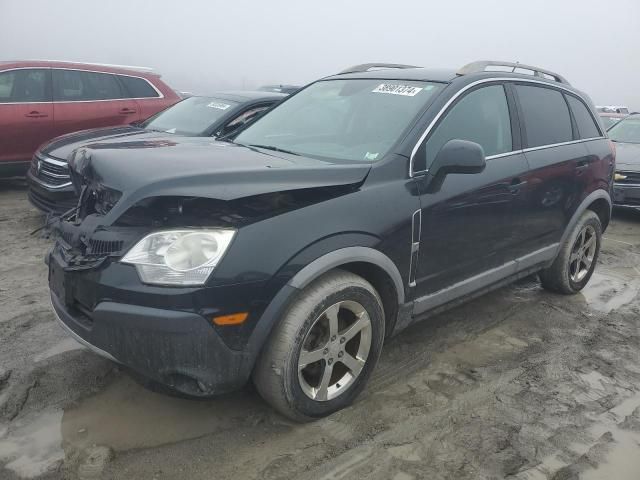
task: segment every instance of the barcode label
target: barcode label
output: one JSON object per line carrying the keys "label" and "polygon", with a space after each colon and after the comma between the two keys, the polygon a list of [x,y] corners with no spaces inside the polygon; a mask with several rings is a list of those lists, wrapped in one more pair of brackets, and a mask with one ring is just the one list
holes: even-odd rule
{"label": "barcode label", "polygon": [[219,109],[221,110],[225,110],[228,109],[231,105],[223,103],[217,102],[212,102],[206,105],[208,106],[206,107]]}
{"label": "barcode label", "polygon": [[381,84],[371,92],[376,93],[384,93],[397,95],[410,96],[414,96],[420,92],[424,88],[406,85],[394,84]]}

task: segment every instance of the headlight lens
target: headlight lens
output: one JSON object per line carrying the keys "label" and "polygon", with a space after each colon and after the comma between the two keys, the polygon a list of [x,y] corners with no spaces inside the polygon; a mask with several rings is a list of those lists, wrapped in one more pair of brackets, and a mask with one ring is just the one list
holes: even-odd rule
{"label": "headlight lens", "polygon": [[177,285],[184,286],[204,284],[228,248],[235,235],[235,230],[219,229],[210,230],[176,230],[151,233],[141,240],[122,258],[122,263],[135,265],[140,278],[144,283],[161,285]]}

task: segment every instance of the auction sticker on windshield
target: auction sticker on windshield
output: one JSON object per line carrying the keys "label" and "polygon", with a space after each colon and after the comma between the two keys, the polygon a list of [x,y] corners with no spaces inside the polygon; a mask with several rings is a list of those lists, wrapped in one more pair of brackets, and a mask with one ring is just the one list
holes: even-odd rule
{"label": "auction sticker on windshield", "polygon": [[372,91],[374,93],[384,93],[397,95],[410,96],[414,96],[420,92],[424,88],[406,85],[394,84],[381,84]]}
{"label": "auction sticker on windshield", "polygon": [[223,103],[217,102],[212,102],[208,104],[207,107],[212,108],[214,108],[224,110],[228,109],[231,105]]}

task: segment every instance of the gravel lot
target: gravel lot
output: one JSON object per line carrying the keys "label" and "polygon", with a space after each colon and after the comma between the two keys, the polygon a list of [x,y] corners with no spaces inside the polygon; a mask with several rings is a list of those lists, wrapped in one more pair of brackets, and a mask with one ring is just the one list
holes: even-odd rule
{"label": "gravel lot", "polygon": [[51,241],[30,234],[44,219],[26,200],[26,189],[21,182],[0,182],[0,479],[28,478],[185,479],[442,479],[586,479],[637,480],[640,467],[640,214],[617,213],[606,235],[599,265],[585,293],[568,298],[544,292],[533,278],[517,283],[408,329],[387,344],[372,382],[353,407],[313,424],[295,426],[269,410],[252,388],[214,400],[194,401],[161,395],[147,390],[113,364],[81,348],[58,327],[49,308],[46,268],[42,261]]}

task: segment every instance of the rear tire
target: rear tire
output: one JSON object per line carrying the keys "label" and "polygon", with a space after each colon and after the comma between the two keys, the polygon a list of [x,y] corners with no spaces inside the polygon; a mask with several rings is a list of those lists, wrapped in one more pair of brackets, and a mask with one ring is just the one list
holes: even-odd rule
{"label": "rear tire", "polygon": [[286,417],[299,422],[306,422],[326,416],[351,404],[364,387],[379,358],[383,342],[385,330],[384,312],[381,299],[371,284],[359,276],[346,271],[334,270],[324,275],[304,289],[290,307],[281,322],[277,325],[259,357],[253,372],[253,381],[259,393],[270,405]]}
{"label": "rear tire", "polygon": [[575,294],[585,287],[592,275],[596,265],[601,245],[602,227],[598,214],[590,210],[586,210],[582,215],[561,247],[558,255],[554,262],[549,268],[542,270],[539,274],[542,286],[548,290],[563,294]]}

